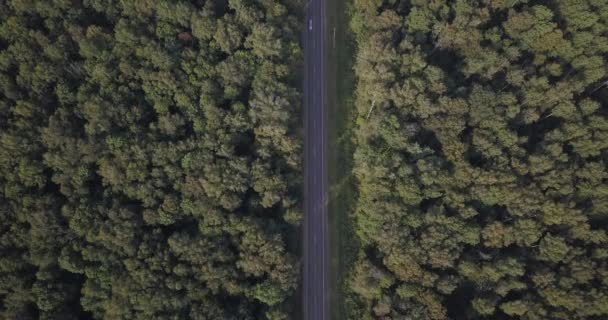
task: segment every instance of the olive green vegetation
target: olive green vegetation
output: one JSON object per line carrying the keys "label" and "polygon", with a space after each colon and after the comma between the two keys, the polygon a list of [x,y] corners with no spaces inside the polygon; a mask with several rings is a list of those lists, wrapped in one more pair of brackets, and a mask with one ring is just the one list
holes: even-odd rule
{"label": "olive green vegetation", "polygon": [[212,0],[175,1],[59,0],[1,0],[0,5],[0,319],[287,319],[295,306],[293,297],[299,277],[298,251],[286,244],[287,235],[298,231],[301,218],[301,95],[299,90],[302,55],[300,45],[301,3],[286,1]]}
{"label": "olive green vegetation", "polygon": [[532,1],[518,0],[410,0],[355,0],[352,25],[357,37],[356,141],[353,170],[359,189],[355,213],[356,232],[363,248],[349,285],[357,300],[356,319],[608,319],[608,33],[608,2],[589,0]]}
{"label": "olive green vegetation", "polygon": [[356,182],[352,173],[352,159],[353,151],[352,136],[354,108],[353,92],[355,82],[353,69],[355,44],[348,23],[348,9],[352,4],[350,0],[327,1],[326,41],[328,85],[327,89],[328,145],[328,157],[329,201],[328,208],[329,216],[330,256],[330,294],[331,318],[337,320],[346,319],[351,310],[347,280],[356,259],[358,247],[355,235],[352,214],[356,197]]}

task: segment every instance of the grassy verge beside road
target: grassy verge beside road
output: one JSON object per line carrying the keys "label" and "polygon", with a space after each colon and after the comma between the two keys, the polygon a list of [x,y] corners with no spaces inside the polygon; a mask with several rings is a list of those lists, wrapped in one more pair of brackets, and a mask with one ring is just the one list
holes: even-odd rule
{"label": "grassy verge beside road", "polygon": [[327,2],[327,82],[328,134],[328,151],[329,205],[330,247],[331,315],[332,319],[347,319],[350,301],[346,281],[357,254],[358,249],[351,214],[354,204],[356,190],[355,180],[352,174],[352,162],[353,146],[351,138],[353,119],[353,96],[355,80],[353,69],[355,43],[349,28],[348,15],[348,8],[350,0],[339,0]]}

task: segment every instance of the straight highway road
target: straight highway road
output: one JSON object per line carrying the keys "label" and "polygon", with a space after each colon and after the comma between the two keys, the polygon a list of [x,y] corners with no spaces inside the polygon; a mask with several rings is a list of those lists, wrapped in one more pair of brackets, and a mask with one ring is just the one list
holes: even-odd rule
{"label": "straight highway road", "polygon": [[327,230],[328,221],[327,212],[327,198],[326,145],[325,70],[325,0],[308,0],[306,20],[306,28],[303,41],[304,47],[304,192],[304,236],[303,255],[304,261],[303,284],[303,320],[324,320],[329,318],[328,305],[329,301],[328,262],[328,252],[329,248]]}

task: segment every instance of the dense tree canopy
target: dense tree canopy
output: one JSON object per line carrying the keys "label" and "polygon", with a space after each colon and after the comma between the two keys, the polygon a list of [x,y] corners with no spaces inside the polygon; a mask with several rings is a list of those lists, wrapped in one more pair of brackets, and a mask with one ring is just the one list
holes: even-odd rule
{"label": "dense tree canopy", "polygon": [[300,222],[301,145],[299,129],[300,98],[298,76],[301,66],[299,4],[290,1],[218,0],[168,1],[132,0],[0,0],[0,319],[286,319],[298,280],[299,264],[295,248],[286,244]]}
{"label": "dense tree canopy", "polygon": [[608,33],[608,2],[588,0],[533,1],[521,0],[434,0],[354,0],[352,26],[357,36],[357,129],[354,173],[360,185],[356,215],[357,233],[364,245],[349,284],[359,307],[351,314],[352,319],[608,319]]}

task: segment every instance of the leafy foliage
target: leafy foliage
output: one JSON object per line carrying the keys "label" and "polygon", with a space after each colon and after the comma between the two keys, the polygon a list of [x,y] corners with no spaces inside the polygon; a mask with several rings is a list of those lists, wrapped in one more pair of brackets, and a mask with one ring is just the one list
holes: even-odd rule
{"label": "leafy foliage", "polygon": [[294,247],[287,245],[288,236],[297,230],[300,216],[301,144],[298,129],[300,102],[298,72],[300,66],[298,2],[233,0],[163,1],[140,0],[28,1],[13,0],[0,3],[0,319],[238,319],[285,318],[290,310],[300,268]]}
{"label": "leafy foliage", "polygon": [[351,287],[360,308],[353,312],[353,319],[601,319],[608,317],[608,256],[605,249],[608,244],[608,118],[606,82],[608,78],[608,6],[603,1],[355,1],[353,5],[352,29],[356,32],[358,43],[356,71],[358,77],[355,173],[360,185],[356,213],[357,233],[364,246],[351,277]]}

